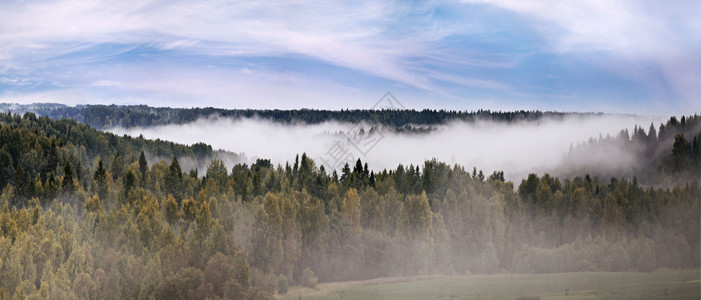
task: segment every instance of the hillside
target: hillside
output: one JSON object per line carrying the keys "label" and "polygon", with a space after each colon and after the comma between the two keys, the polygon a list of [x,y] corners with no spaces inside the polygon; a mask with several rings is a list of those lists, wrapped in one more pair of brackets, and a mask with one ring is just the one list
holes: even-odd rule
{"label": "hillside", "polygon": [[[504,180],[502,172],[488,174],[432,160],[418,166],[410,165],[374,172],[360,160],[338,172],[328,172],[304,154],[282,167],[260,158],[253,165],[237,164],[229,170],[219,158],[210,160],[204,173],[188,172],[180,166],[185,158],[209,153],[204,145],[189,147],[166,142],[114,136],[72,121],[3,114],[0,118],[1,156],[3,163],[0,223],[0,292],[3,298],[43,297],[48,298],[196,298],[267,299],[293,285],[312,286],[320,282],[428,274],[549,273],[587,271],[650,271],[660,268],[699,268],[701,187],[695,182],[666,189],[641,186],[636,180],[594,177],[586,175],[564,178],[533,174],[516,186]],[[167,160],[149,159],[140,151],[157,153]]]}
{"label": "hillside", "polygon": [[204,168],[209,161],[216,158],[231,162],[237,161],[238,155],[223,151],[214,151],[210,145],[198,144],[187,146],[160,140],[147,140],[141,137],[133,138],[126,136],[122,137],[106,132],[99,131],[70,119],[53,120],[47,117],[37,117],[32,113],[27,113],[22,116],[15,114],[0,113],[0,160],[2,164],[0,168],[0,185],[4,186],[17,178],[16,172],[23,174],[24,180],[29,183],[27,193],[31,195],[31,188],[36,182],[49,188],[47,196],[55,195],[58,181],[63,173],[65,164],[70,162],[80,186],[86,189],[90,184],[90,175],[100,159],[104,160],[104,164],[109,168],[116,177],[122,176],[127,167],[138,159],[141,151],[150,161],[170,160],[177,156],[184,164],[185,170]]}

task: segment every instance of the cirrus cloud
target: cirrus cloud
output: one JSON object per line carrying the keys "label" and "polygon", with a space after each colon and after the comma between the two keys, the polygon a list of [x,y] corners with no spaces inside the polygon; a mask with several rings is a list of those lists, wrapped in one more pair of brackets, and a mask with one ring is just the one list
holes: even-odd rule
{"label": "cirrus cloud", "polygon": [[476,105],[567,110],[583,107],[598,111],[649,113],[676,113],[701,109],[696,97],[701,91],[700,22],[695,19],[698,3],[676,2],[672,5],[629,1],[519,1],[479,0],[461,1],[356,1],[352,2],[304,1],[228,1],[220,0],[184,1],[146,0],[137,2],[121,0],[42,0],[2,2],[0,11],[0,101],[62,100],[48,95],[81,95],[62,102],[167,103],[181,106],[210,105],[229,107],[279,107],[362,108],[387,90],[402,94],[419,108],[477,109]]}

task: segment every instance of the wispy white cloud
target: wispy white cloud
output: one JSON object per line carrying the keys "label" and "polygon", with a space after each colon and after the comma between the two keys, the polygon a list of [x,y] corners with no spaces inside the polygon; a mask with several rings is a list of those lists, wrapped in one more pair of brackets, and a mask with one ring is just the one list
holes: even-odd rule
{"label": "wispy white cloud", "polygon": [[680,55],[693,49],[689,45],[700,46],[698,13],[701,9],[701,4],[694,1],[669,1],[665,2],[649,1],[603,1],[599,0],[581,1],[531,0],[517,1],[495,0],[463,0],[468,3],[492,4],[545,22],[537,25],[539,30],[545,33],[556,50],[564,52],[602,50],[626,54],[631,56],[666,55]]}
{"label": "wispy white cloud", "polygon": [[[180,49],[203,54],[227,56],[300,54],[332,64],[400,82],[415,87],[431,89],[428,77],[411,70],[405,60],[415,57],[432,56],[437,51],[430,45],[434,41],[458,32],[456,28],[441,27],[429,18],[412,18],[410,22],[403,22],[403,18],[412,13],[430,13],[431,7],[419,7],[397,2],[357,1],[351,2],[303,1],[266,1],[234,2],[214,0],[197,1],[126,1],[54,0],[56,1],[14,2],[5,5],[0,14],[0,64],[20,68],[38,60],[79,51],[93,45],[106,43],[136,45],[154,45],[160,50]],[[119,53],[120,49],[102,50],[99,54],[108,57]],[[87,62],[97,59],[80,56],[72,59],[83,59]],[[398,32],[391,32],[390,27],[403,28]]]}
{"label": "wispy white cloud", "polygon": [[162,50],[166,50],[179,49],[187,48],[196,45],[197,43],[196,41],[188,40],[177,40],[169,42],[159,48]]}
{"label": "wispy white cloud", "polygon": [[431,77],[443,81],[449,82],[460,85],[485,89],[502,90],[510,89],[510,85],[504,82],[493,80],[489,80],[479,79],[453,75],[439,72],[430,72],[429,75]]}
{"label": "wispy white cloud", "polygon": [[[681,100],[686,108],[701,109],[697,96],[701,93],[701,23],[699,15],[701,8],[701,1],[636,1],[632,0],[612,1],[598,0],[582,1],[532,0],[513,1],[501,0],[463,0],[467,3],[491,5],[515,12],[536,21],[532,24],[547,41],[544,50],[564,54],[576,54],[583,53],[587,62],[639,81],[646,88],[652,87],[665,102],[671,99]],[[605,55],[586,55],[589,53],[605,53]]]}
{"label": "wispy white cloud", "polygon": [[[469,0],[470,5],[455,1],[373,1],[333,2],[317,0],[270,1],[166,0],[39,0],[0,2],[0,75],[5,78],[0,87],[0,101],[9,101],[6,95],[46,95],[48,88],[77,101],[166,101],[170,103],[190,97],[186,105],[199,105],[200,101],[230,107],[246,102],[251,107],[265,103],[273,107],[313,106],[328,101],[326,97],[342,98],[337,107],[365,107],[354,103],[359,99],[374,98],[388,90],[405,93],[419,108],[441,106],[467,108],[473,103],[498,104],[507,103],[509,107],[551,108],[553,103],[533,101],[550,94],[587,96],[587,92],[569,87],[574,77],[543,62],[563,57],[584,60],[587,68],[594,68],[639,82],[635,89],[651,91],[652,98],[667,100],[675,98],[683,99],[675,109],[701,109],[696,97],[701,91],[701,23],[695,15],[701,5],[689,2],[666,3],[623,1],[531,1]],[[523,38],[519,29],[525,25],[532,25],[529,33],[537,32],[542,40]],[[549,85],[547,77],[550,73],[569,77]],[[613,98],[631,96],[631,87],[622,87]],[[553,90],[534,92],[528,85],[543,85]]]}
{"label": "wispy white cloud", "polygon": [[19,86],[23,86],[35,84],[42,81],[40,78],[32,78],[22,77],[18,78],[6,77],[0,77],[0,84]]}
{"label": "wispy white cloud", "polygon": [[[118,67],[108,66],[96,67],[87,72],[73,71],[61,78],[72,83],[50,91],[8,91],[0,94],[0,102],[32,103],[37,102],[57,102],[71,104],[101,103],[144,104],[156,106],[189,107],[193,105],[238,108],[269,108],[292,109],[307,108],[328,109],[351,108],[370,108],[386,90],[378,88],[359,88],[294,72],[269,71],[257,69],[232,69],[212,67],[201,69],[197,67],[172,65],[160,66],[137,66],[130,65]],[[401,99],[408,107],[421,108],[420,104],[412,99]],[[151,69],[151,72],[143,72],[143,68]]]}

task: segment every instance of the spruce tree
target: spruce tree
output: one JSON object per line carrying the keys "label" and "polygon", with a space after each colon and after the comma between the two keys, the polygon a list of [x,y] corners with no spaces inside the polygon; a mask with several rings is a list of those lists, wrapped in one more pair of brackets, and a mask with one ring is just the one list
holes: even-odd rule
{"label": "spruce tree", "polygon": [[93,186],[98,195],[99,199],[105,199],[107,191],[106,178],[107,173],[102,160],[100,159],[99,161],[93,177]]}
{"label": "spruce tree", "polygon": [[61,186],[64,192],[67,193],[71,193],[74,191],[75,187],[73,181],[73,171],[71,166],[70,161],[66,161],[66,163],[64,167],[64,175],[62,179]]}
{"label": "spruce tree", "polygon": [[143,151],[141,151],[139,159],[139,169],[141,173],[142,177],[141,176],[142,186],[145,186],[146,180],[146,173],[148,169],[148,164],[146,160],[145,155]]}

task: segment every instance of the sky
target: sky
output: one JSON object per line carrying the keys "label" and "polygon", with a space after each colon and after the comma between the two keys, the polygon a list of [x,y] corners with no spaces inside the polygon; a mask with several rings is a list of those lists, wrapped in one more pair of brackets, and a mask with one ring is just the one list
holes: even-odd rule
{"label": "sky", "polygon": [[315,109],[369,108],[389,90],[404,107],[467,110],[487,109],[504,111],[524,109],[664,115],[701,113],[701,1],[582,1],[532,0],[512,1],[490,0],[440,1],[276,1],[82,0],[24,1],[0,0],[0,102],[28,103],[51,102],[69,104],[145,104],[153,106],[242,108]]}

